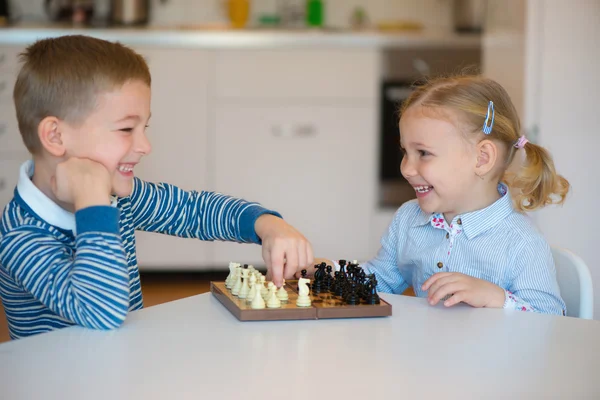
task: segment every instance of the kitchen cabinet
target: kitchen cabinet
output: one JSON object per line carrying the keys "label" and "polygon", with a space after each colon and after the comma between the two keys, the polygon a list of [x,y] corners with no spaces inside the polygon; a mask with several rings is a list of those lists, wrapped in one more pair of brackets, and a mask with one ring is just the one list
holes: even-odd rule
{"label": "kitchen cabinet", "polygon": [[[209,150],[207,138],[208,92],[211,67],[211,54],[200,50],[180,50],[145,47],[136,49],[147,59],[152,75],[152,116],[146,133],[152,145],[152,153],[144,158],[136,168],[136,175],[145,180],[156,182],[165,182],[176,185],[186,190],[201,190],[207,187],[209,168],[207,154]],[[209,263],[210,243],[189,239],[183,239],[155,233],[136,232],[138,263],[143,270],[162,269],[180,269],[199,268]]]}

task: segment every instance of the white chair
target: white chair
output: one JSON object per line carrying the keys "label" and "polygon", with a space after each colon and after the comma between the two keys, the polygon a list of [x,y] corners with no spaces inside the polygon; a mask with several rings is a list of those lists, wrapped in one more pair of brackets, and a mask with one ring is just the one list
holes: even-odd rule
{"label": "white chair", "polygon": [[577,317],[585,319],[593,319],[593,312],[594,304],[592,280],[588,267],[580,257],[568,250],[561,248],[552,246],[552,253],[555,264],[558,284],[561,292],[561,296],[566,304],[568,316]]}

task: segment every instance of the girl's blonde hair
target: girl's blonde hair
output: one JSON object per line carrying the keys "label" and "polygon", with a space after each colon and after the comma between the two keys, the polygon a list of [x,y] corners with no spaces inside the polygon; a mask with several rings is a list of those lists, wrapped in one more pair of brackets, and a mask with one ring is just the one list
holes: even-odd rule
{"label": "girl's blonde hair", "polygon": [[[520,121],[516,110],[509,96],[502,86],[490,79],[477,75],[467,75],[438,78],[430,80],[416,87],[401,107],[400,114],[413,105],[419,105],[427,107],[444,107],[458,112],[461,123],[467,124],[469,134],[478,136],[480,140],[489,139],[502,144],[505,148],[505,162],[502,176],[500,180],[509,186],[516,208],[520,211],[531,211],[553,203],[562,204],[569,190],[570,184],[565,178],[557,174],[552,158],[547,150],[540,146],[529,142],[523,147],[526,154],[525,162],[514,175],[506,172],[518,150],[515,145],[521,136]],[[488,105],[491,100],[494,104],[495,116],[492,130],[489,135],[485,135],[482,130],[488,111]]]}

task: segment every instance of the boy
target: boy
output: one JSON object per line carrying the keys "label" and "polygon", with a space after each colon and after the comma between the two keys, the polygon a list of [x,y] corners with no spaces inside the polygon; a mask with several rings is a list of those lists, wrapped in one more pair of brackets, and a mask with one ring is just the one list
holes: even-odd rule
{"label": "boy", "polygon": [[21,135],[34,160],[22,165],[14,199],[5,207],[0,226],[0,290],[12,338],[19,338],[76,324],[93,329],[113,329],[122,324],[128,312],[142,308],[142,297],[136,256],[134,230],[142,230],[207,240],[224,240],[262,244],[264,260],[276,284],[280,285],[284,276],[291,278],[298,268],[313,263],[311,244],[276,213],[253,203],[210,192],[186,192],[169,184],[153,184],[134,178],[134,166],[152,150],[144,132],[150,117],[150,73],[143,58],[123,45],[83,36],[65,36],[36,42],[22,54],[23,65],[15,85],[14,98]]}

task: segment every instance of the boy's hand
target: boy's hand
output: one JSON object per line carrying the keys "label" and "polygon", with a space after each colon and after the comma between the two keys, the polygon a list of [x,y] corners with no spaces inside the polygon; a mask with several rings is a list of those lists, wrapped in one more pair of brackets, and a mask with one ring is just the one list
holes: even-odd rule
{"label": "boy's hand", "polygon": [[490,282],[459,273],[436,273],[424,282],[421,290],[428,291],[428,300],[431,305],[435,305],[442,299],[448,295],[453,295],[443,303],[447,308],[461,302],[466,303],[474,307],[483,307],[502,308],[505,301],[505,293],[503,289],[496,285]]}
{"label": "boy's hand", "polygon": [[301,269],[313,263],[313,253],[312,246],[305,237],[290,225],[280,218],[269,214],[264,214],[259,217],[255,224],[255,231],[262,241],[262,255],[267,267],[268,271],[272,278],[273,283],[279,288],[282,284],[284,279],[291,279],[299,268]]}
{"label": "boy's hand", "polygon": [[110,205],[110,196],[112,187],[110,174],[106,168],[101,164],[88,159],[76,158],[71,158],[57,165],[55,176],[51,179],[53,191],[58,200],[74,205],[75,211],[91,206],[100,205]]}

